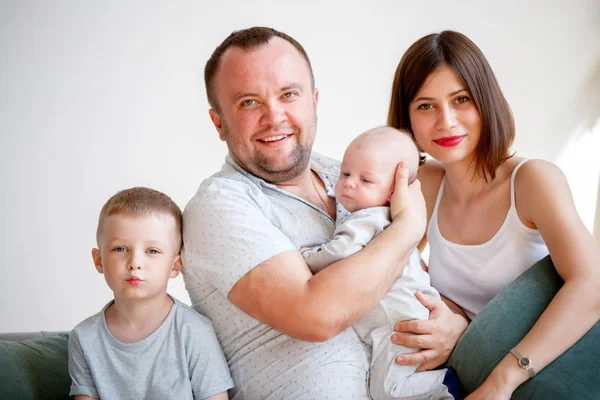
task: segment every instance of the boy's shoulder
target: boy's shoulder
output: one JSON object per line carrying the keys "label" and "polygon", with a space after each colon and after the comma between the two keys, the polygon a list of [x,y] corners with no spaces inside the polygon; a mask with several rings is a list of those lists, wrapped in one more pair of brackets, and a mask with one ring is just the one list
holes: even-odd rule
{"label": "boy's shoulder", "polygon": [[113,302],[111,301],[102,308],[102,310],[91,316],[87,318],[75,326],[71,331],[70,336],[89,337],[100,332],[104,323],[104,312],[108,306]]}

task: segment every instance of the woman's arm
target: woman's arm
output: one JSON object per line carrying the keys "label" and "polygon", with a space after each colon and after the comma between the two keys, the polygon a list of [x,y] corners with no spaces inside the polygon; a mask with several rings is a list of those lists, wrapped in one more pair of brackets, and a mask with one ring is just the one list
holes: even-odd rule
{"label": "woman's arm", "polygon": [[[516,205],[519,216],[526,225],[537,228],[545,241],[556,269],[565,283],[529,332],[516,346],[520,353],[530,358],[536,372],[540,371],[578,341],[600,318],[600,251],[592,236],[582,222],[576,211],[568,184],[561,170],[552,163],[539,160],[532,160],[523,165],[518,171],[515,181]],[[479,398],[482,392],[493,391],[500,388],[512,391],[529,378],[528,372],[518,366],[516,357],[508,353],[493,371],[479,390],[473,393],[473,398]]]}

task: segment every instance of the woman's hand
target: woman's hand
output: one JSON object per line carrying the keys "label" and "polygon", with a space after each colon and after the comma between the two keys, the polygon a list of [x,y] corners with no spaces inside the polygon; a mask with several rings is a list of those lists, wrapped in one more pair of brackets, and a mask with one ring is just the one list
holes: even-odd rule
{"label": "woman's hand", "polygon": [[462,316],[453,312],[440,298],[416,292],[415,296],[424,306],[430,310],[429,320],[408,320],[397,323],[394,328],[396,332],[392,337],[392,342],[409,347],[422,349],[417,352],[398,356],[395,361],[399,364],[419,364],[418,372],[432,369],[447,361],[460,337],[468,326],[467,320]]}

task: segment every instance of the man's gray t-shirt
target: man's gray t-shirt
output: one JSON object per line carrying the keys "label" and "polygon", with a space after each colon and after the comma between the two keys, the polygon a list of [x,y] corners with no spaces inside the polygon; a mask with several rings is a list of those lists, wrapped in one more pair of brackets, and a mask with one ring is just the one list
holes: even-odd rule
{"label": "man's gray t-shirt", "polygon": [[69,370],[72,381],[70,396],[82,395],[104,399],[203,399],[228,390],[233,384],[228,368],[210,321],[174,298],[174,303],[166,319],[157,330],[141,341],[129,344],[120,342],[109,332],[105,318],[105,311],[114,301],[109,302],[101,311],[77,325],[69,335]]}
{"label": "man's gray t-shirt", "polygon": [[[229,365],[235,385],[230,394],[234,400],[245,399],[363,399],[367,397],[366,380],[369,368],[369,351],[351,327],[324,343],[315,343],[298,340],[282,333],[244,313],[227,300],[227,295],[236,282],[254,267],[275,255],[317,245],[329,241],[335,228],[335,222],[318,207],[298,197],[244,171],[228,156],[220,172],[205,180],[184,211],[184,247],[182,251],[184,280],[194,308],[211,319]],[[322,179],[329,195],[334,196],[334,186],[339,176],[339,162],[313,153],[310,166]]]}

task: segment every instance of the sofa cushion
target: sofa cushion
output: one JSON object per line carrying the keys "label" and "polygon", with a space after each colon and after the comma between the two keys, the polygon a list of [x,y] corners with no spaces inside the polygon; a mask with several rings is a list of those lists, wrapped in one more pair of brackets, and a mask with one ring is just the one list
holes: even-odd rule
{"label": "sofa cushion", "polygon": [[[457,373],[464,389],[469,394],[482,384],[493,369],[507,354],[529,331],[563,284],[562,280],[556,271],[551,259],[547,256],[534,265],[495,297],[472,322],[459,341],[448,363]],[[513,394],[512,400],[545,399],[557,399],[598,400],[600,391],[600,379],[598,379],[598,362],[600,354],[600,321],[573,346],[545,368],[537,375],[520,386]]]}
{"label": "sofa cushion", "polygon": [[69,392],[71,380],[68,371],[68,334],[62,334],[34,339],[21,341],[0,341],[0,399],[39,399],[43,398],[62,399],[69,399]]}

